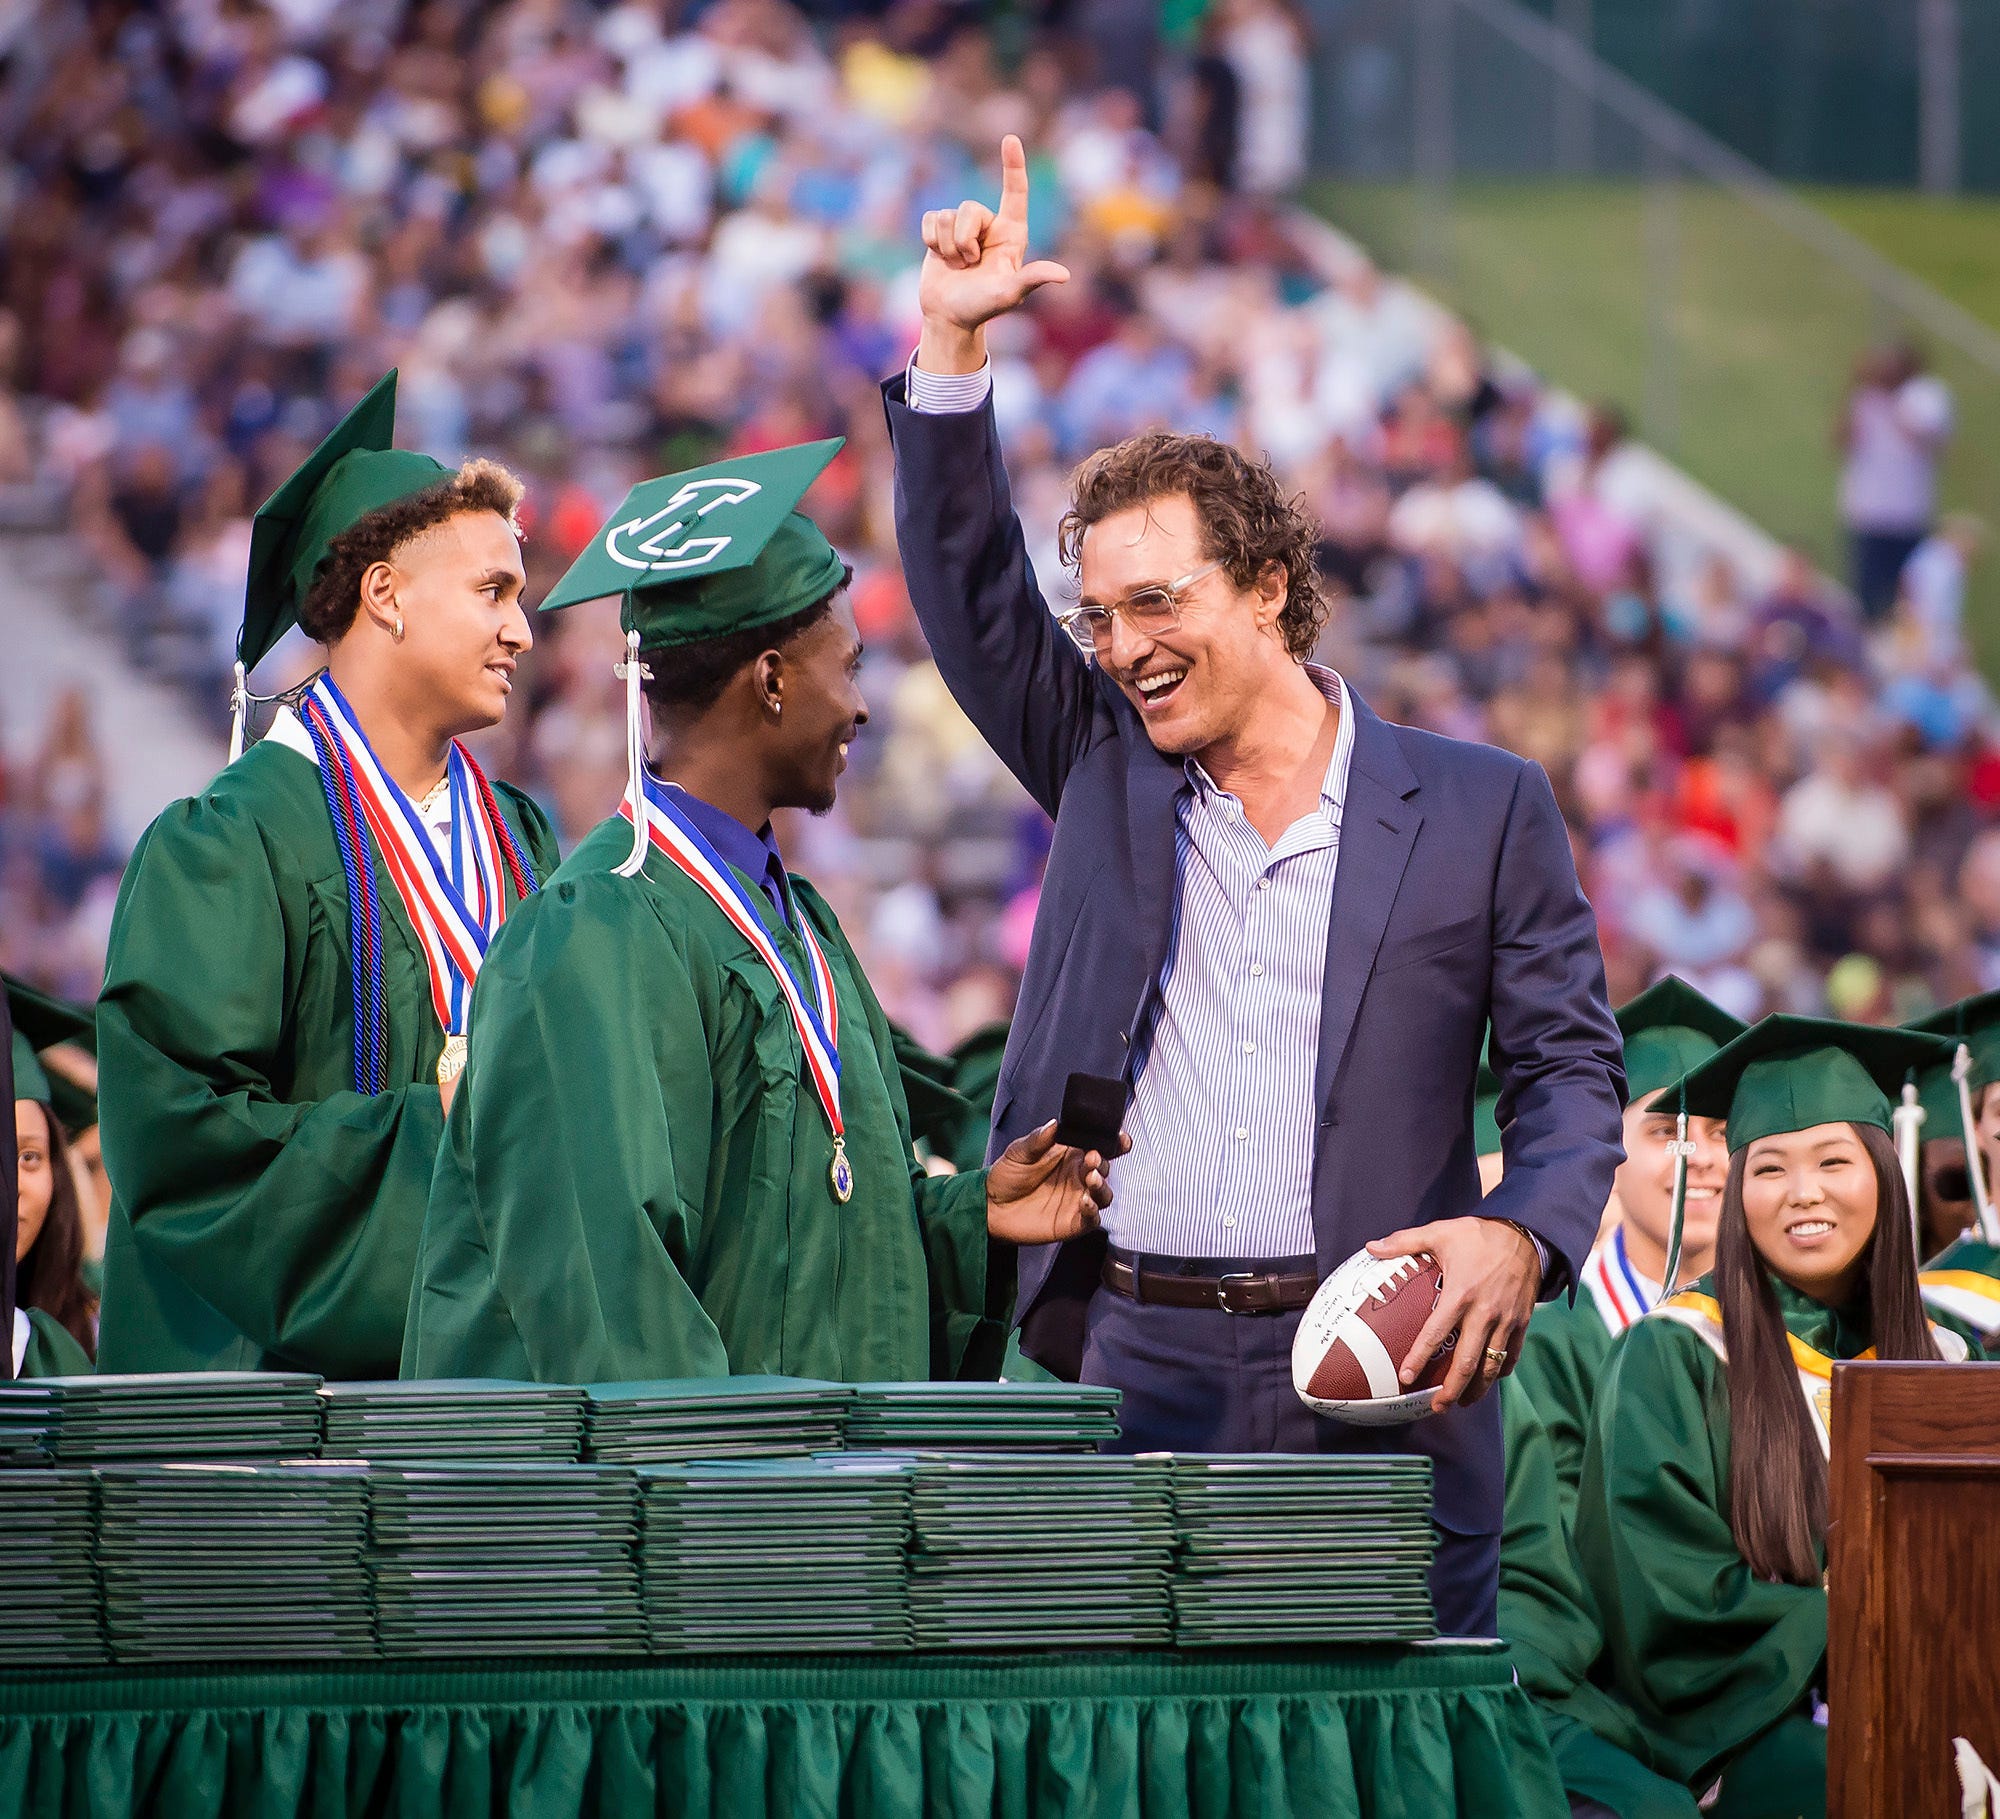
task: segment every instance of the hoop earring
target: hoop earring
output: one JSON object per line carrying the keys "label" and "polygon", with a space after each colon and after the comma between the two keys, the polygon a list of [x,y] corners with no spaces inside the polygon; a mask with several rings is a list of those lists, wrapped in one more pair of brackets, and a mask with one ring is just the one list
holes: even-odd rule
{"label": "hoop earring", "polygon": [[400,613],[396,618],[392,632],[393,641],[400,644],[404,640],[405,630],[404,621]]}

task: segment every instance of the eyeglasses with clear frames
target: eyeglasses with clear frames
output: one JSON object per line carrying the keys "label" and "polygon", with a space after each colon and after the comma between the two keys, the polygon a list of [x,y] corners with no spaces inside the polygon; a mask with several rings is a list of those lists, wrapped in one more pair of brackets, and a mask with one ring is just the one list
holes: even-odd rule
{"label": "eyeglasses with clear frames", "polygon": [[1125,599],[1108,605],[1081,605],[1058,616],[1058,623],[1075,644],[1085,652],[1094,654],[1110,644],[1114,618],[1122,615],[1134,632],[1150,637],[1178,625],[1183,596],[1196,583],[1225,565],[1219,558],[1169,583],[1139,589]]}

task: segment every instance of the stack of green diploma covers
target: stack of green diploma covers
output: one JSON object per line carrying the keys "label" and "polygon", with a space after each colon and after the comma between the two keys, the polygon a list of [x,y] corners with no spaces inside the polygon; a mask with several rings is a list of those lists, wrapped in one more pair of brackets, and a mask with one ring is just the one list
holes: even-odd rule
{"label": "stack of green diploma covers", "polygon": [[0,1472],[0,1576],[7,1590],[0,1600],[0,1660],[55,1665],[97,1665],[108,1659],[101,1620],[96,1558],[96,1478],[87,1470],[52,1469],[29,1472]]}
{"label": "stack of green diploma covers", "polygon": [[574,1465],[494,1465],[370,1467],[377,1626],[383,1654],[454,1657],[620,1652],[644,1648],[638,1581],[635,1486],[629,1471]]}
{"label": "stack of green diploma covers", "polygon": [[963,1381],[866,1383],[857,1386],[846,1428],[847,1444],[854,1448],[947,1449],[995,1448],[1012,1451],[1094,1452],[1101,1442],[1117,1439],[1118,1390],[1067,1383],[1008,1383]]}
{"label": "stack of green diploma covers", "polygon": [[243,1662],[297,1659],[371,1658],[376,1653],[367,1592],[367,1472],[356,1465],[299,1463],[284,1465],[129,1465],[101,1467],[99,1551],[108,1639],[120,1662],[183,1661]]}
{"label": "stack of green diploma covers", "polygon": [[324,1410],[324,1457],[427,1463],[454,1460],[542,1462],[576,1461],[582,1444],[585,1404],[584,1392],[574,1387],[479,1379],[431,1382],[395,1381],[326,1383],[320,1392]]}
{"label": "stack of green diploma covers", "polygon": [[910,1478],[904,1462],[887,1458],[835,1455],[812,1459],[765,1459],[638,1467],[643,1509],[644,1595],[648,1646],[659,1653],[810,1653],[908,1649],[905,1562],[909,1534]]}
{"label": "stack of green diploma covers", "polygon": [[0,1385],[0,1446],[31,1444],[41,1456],[68,1463],[126,1460],[271,1460],[316,1455],[320,1444],[319,1378],[311,1374],[200,1372],[117,1376],[52,1377]]}
{"label": "stack of green diploma covers", "polygon": [[839,1449],[852,1390],[847,1386],[785,1377],[748,1375],[725,1378],[605,1384],[589,1386],[586,1446],[590,1459],[627,1464],[798,1455]]}
{"label": "stack of green diploma covers", "polygon": [[1173,1584],[1176,1640],[1183,1646],[1261,1647],[1294,1643],[1418,1641],[1437,1633],[1427,1579],[1433,1550],[1430,1460],[1422,1458],[1297,1455],[1172,1455],[1169,1461],[1172,1503],[1181,1546]]}
{"label": "stack of green diploma covers", "polygon": [[1168,1588],[1174,1530],[1164,1471],[1123,1458],[1035,1459],[976,1453],[923,1455],[916,1462],[909,1594],[914,1641],[917,1648],[990,1650],[1162,1646],[1172,1639]]}

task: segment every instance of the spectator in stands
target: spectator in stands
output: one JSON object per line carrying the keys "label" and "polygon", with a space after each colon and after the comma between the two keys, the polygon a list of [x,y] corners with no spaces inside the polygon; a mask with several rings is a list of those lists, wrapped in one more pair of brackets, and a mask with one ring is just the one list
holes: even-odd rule
{"label": "spectator in stands", "polygon": [[1943,382],[1928,372],[1922,351],[1903,341],[1859,358],[1835,434],[1842,461],[1839,494],[1841,517],[1849,539],[1851,586],[1870,622],[1885,619],[1894,605],[1904,565],[1930,530],[1937,510],[1937,474],[1953,429],[1953,400]]}

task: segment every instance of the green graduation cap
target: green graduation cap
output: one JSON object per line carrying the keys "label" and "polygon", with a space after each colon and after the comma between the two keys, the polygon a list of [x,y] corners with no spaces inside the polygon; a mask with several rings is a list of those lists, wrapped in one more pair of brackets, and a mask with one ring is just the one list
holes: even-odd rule
{"label": "green graduation cap", "polygon": [[673,648],[778,621],[822,599],[841,584],[845,566],[823,533],[795,507],[842,446],[844,438],[832,439],[734,458],[635,486],[541,604],[545,612],[608,596],[622,599],[621,625],[648,650]]}
{"label": "green graduation cap", "polygon": [[1971,1068],[1967,1084],[1974,1092],[2000,1078],[2000,990],[1966,997],[1925,1017],[1910,1021],[1905,1028],[1948,1038],[1954,1051],[1943,1064],[1925,1069],[1918,1078],[1921,1097],[1927,1116],[1926,1135],[1959,1135],[1960,1109],[1952,1069],[1957,1044],[1963,1043],[1969,1051]]}
{"label": "green graduation cap", "polygon": [[331,541],[367,515],[450,478],[452,472],[430,456],[393,447],[397,371],[392,369],[360,400],[254,516],[243,625],[238,639],[238,659],[246,671],[255,667],[291,625],[329,553]]}
{"label": "green graduation cap", "polygon": [[646,816],[639,812],[644,761],[641,651],[664,652],[783,620],[824,598],[844,583],[846,567],[818,526],[794,508],[845,442],[832,439],[739,457],[640,484],[632,489],[540,605],[547,612],[610,596],[619,598],[627,649],[618,671],[626,685],[627,801],[635,805],[633,850],[617,870],[628,877],[642,868],[647,843]]}
{"label": "green graduation cap", "polygon": [[1653,1092],[1671,1085],[1727,1043],[1742,1035],[1748,1026],[1677,977],[1669,974],[1628,1002],[1615,1016],[1624,1039],[1624,1057],[1629,1103],[1635,1104]]}
{"label": "green graduation cap", "polygon": [[1727,1119],[1732,1154],[1759,1139],[1835,1122],[1865,1123],[1891,1131],[1893,1107],[1909,1074],[1951,1057],[1951,1045],[1938,1035],[1782,1014],[1766,1017],[1692,1070],[1681,1083],[1682,1104],[1690,1115]]}
{"label": "green graduation cap", "polygon": [[[30,1099],[54,1109],[55,1087],[39,1058],[41,1052],[68,1042],[95,1048],[94,1013],[50,996],[9,975],[2,976],[13,1026],[12,1052],[16,1099]],[[75,1128],[63,1117],[65,1127]]]}
{"label": "green graduation cap", "polygon": [[[1983,1239],[2000,1242],[2000,1222],[1992,1203],[1992,1190],[1970,1126],[1971,1097],[2000,1077],[2000,990],[1969,996],[1905,1026],[1942,1037],[1951,1045],[1946,1060],[1923,1069],[1917,1077],[1925,1138],[1958,1137],[1965,1141],[1972,1181],[1975,1213]],[[1957,1076],[1957,1054],[1962,1045],[1970,1062],[1962,1100]]]}

